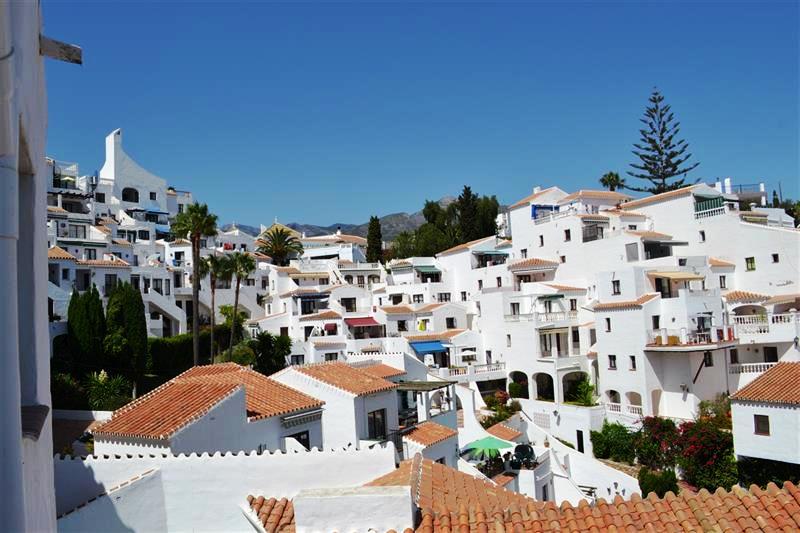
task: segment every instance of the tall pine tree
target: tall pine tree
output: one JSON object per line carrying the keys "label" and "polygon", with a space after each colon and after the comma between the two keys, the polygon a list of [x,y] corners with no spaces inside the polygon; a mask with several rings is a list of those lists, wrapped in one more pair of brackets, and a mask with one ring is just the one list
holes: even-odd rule
{"label": "tall pine tree", "polygon": [[371,216],[369,222],[367,237],[367,245],[366,256],[368,262],[378,262],[382,261],[383,250],[382,241],[382,234],[380,221],[377,216]]}
{"label": "tall pine tree", "polygon": [[470,187],[465,185],[461,194],[456,201],[455,204],[458,216],[458,223],[459,241],[466,242],[472,241],[480,237],[480,231],[478,213],[478,198],[472,191]]}
{"label": "tall pine tree", "polygon": [[[650,184],[644,187],[625,186],[631,190],[656,194],[684,187],[686,174],[698,166],[699,162],[689,163],[692,153],[687,153],[688,144],[684,139],[676,140],[680,130],[680,123],[675,120],[669,104],[664,104],[664,98],[656,88],[650,96],[648,106],[641,121],[646,126],[640,130],[641,138],[640,143],[635,143],[633,153],[640,161],[629,165],[635,170],[626,172],[631,176],[646,181]],[[682,175],[681,179],[675,179]]]}

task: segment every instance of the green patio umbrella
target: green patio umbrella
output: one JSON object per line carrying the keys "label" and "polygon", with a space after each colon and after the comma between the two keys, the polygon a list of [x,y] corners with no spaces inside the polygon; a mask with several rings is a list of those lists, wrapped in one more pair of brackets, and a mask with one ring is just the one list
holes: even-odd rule
{"label": "green patio umbrella", "polygon": [[469,459],[481,461],[496,458],[500,456],[500,450],[504,449],[513,448],[514,444],[502,440],[491,436],[472,442],[463,448],[468,452]]}

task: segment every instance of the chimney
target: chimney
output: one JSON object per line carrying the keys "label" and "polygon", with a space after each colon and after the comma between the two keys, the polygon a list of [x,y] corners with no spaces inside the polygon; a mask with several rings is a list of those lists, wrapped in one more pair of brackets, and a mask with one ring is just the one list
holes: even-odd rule
{"label": "chimney", "polygon": [[722,193],[723,192],[722,188],[722,184],[720,180],[718,178],[715,183],[714,188],[718,191]]}
{"label": "chimney", "polygon": [[385,487],[368,487],[311,489],[301,490],[293,499],[296,528],[297,533],[324,531],[401,531],[413,528],[416,509],[412,499],[410,486],[387,486]]}
{"label": "chimney", "polygon": [[339,226],[337,226],[336,234],[337,236],[341,236],[342,232],[341,231],[341,227]]}
{"label": "chimney", "polygon": [[732,181],[730,177],[726,177],[728,178],[724,178],[724,193],[727,194],[731,194],[732,192]]}
{"label": "chimney", "polygon": [[533,189],[533,194],[537,194],[538,193],[542,190],[540,186],[535,186]]}

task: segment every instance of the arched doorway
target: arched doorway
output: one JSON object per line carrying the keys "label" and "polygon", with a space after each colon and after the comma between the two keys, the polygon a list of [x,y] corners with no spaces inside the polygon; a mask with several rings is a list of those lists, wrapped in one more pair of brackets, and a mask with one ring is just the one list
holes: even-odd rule
{"label": "arched doorway", "polygon": [[589,376],[585,372],[579,371],[571,372],[564,375],[562,379],[563,401],[576,401],[578,393],[578,385],[581,381],[589,379]]}
{"label": "arched doorway", "polygon": [[546,373],[537,373],[533,375],[535,387],[535,391],[534,395],[537,400],[550,401],[555,401],[554,392],[554,381],[551,375]]}
{"label": "arched doorway", "polygon": [[607,401],[610,403],[615,404],[619,404],[621,403],[621,399],[620,394],[617,390],[609,389],[606,393]]}
{"label": "arched doorway", "polygon": [[629,405],[641,407],[642,405],[642,396],[637,392],[631,391],[626,393],[626,399]]}
{"label": "arched doorway", "polygon": [[508,391],[510,396],[513,398],[520,398],[529,399],[529,385],[526,373],[518,371],[512,371],[509,375]]}

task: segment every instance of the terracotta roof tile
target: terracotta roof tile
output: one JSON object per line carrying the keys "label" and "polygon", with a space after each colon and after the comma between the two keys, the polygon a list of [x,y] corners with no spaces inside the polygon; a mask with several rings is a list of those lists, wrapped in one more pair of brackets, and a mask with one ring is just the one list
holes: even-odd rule
{"label": "terracotta roof tile", "polygon": [[369,365],[357,367],[362,371],[379,378],[388,378],[401,376],[407,374],[404,370],[393,367],[383,363],[378,363]]}
{"label": "terracotta roof tile", "polygon": [[101,232],[109,235],[112,234],[112,230],[108,227],[104,225],[96,225],[95,228],[96,229]]}
{"label": "terracotta roof tile", "polygon": [[645,214],[627,210],[625,210],[618,208],[611,209],[606,209],[601,212],[610,213],[622,217],[631,217],[648,218]]}
{"label": "terracotta roof tile", "polygon": [[442,331],[443,332],[434,332],[422,334],[406,335],[405,338],[410,342],[424,341],[435,340],[450,339],[468,330],[455,328]]}
{"label": "terracotta roof tile", "polygon": [[617,191],[595,190],[581,190],[567,195],[558,202],[559,204],[563,204],[578,200],[588,199],[593,200],[606,200],[618,203],[633,198],[630,196]]}
{"label": "terracotta roof tile", "polygon": [[731,396],[731,400],[743,400],[774,403],[800,405],[800,389],[797,385],[800,381],[800,362],[779,362],[760,376]]}
{"label": "terracotta roof tile", "polygon": [[708,264],[712,267],[735,267],[735,263],[725,260],[718,258],[712,257],[708,257]]}
{"label": "terracotta roof tile", "polygon": [[621,208],[627,210],[636,207],[643,206],[687,195],[691,193],[695,189],[696,185],[692,185],[679,189],[662,193],[639,199],[632,200],[622,204]]}
{"label": "terracotta roof tile", "polygon": [[445,305],[445,303],[433,303],[425,304],[415,309],[415,313],[427,313],[439,308]]}
{"label": "terracotta roof tile", "polygon": [[280,499],[249,495],[247,499],[250,509],[254,512],[264,529],[270,533],[295,533],[295,521],[293,503],[285,498]]}
{"label": "terracotta roof tile", "polygon": [[379,308],[387,314],[413,314],[414,312],[413,308],[407,305],[391,305],[385,306]]}
{"label": "terracotta roof tile", "polygon": [[666,234],[662,233],[653,231],[644,231],[630,230],[626,230],[626,233],[640,237],[646,239],[650,239],[671,240],[673,236]]}
{"label": "terracotta roof tile", "polygon": [[634,300],[609,302],[605,303],[599,303],[594,304],[593,309],[595,311],[629,309],[637,309],[642,307],[642,305],[659,296],[658,293],[648,293]]}
{"label": "terracotta roof tile", "polygon": [[50,213],[66,214],[70,213],[67,210],[60,207],[54,206],[47,206],[47,212]]}
{"label": "terracotta roof tile", "polygon": [[763,302],[765,306],[766,305],[774,305],[790,303],[800,300],[800,293],[788,293],[790,294],[776,295],[771,297],[767,300]]}
{"label": "terracotta roof tile", "polygon": [[454,253],[465,250],[474,245],[481,243],[490,239],[495,239],[495,236],[488,236],[464,243],[455,246],[438,253],[436,256],[448,255]]}
{"label": "terracotta roof tile", "polygon": [[728,292],[723,296],[728,303],[751,303],[762,302],[769,299],[769,295],[767,295],[741,290],[733,290]]}
{"label": "terracotta roof tile", "polygon": [[546,285],[559,291],[586,291],[585,288],[566,285],[558,284],[546,283]]}
{"label": "terracotta roof tile", "polygon": [[384,379],[376,377],[369,373],[341,362],[336,361],[291,367],[294,369],[317,380],[358,396],[363,396],[394,389],[398,385]]}
{"label": "terracotta roof tile", "polygon": [[327,235],[308,237],[300,238],[300,242],[317,242],[348,243],[361,245],[365,246],[367,243],[367,239],[354,235],[341,234],[339,235],[334,234],[332,235]]}
{"label": "terracotta roof tile", "polygon": [[125,268],[130,268],[130,264],[123,260],[112,256],[110,256],[114,259],[102,259],[80,260],[77,261],[78,264],[87,266],[100,267]]}
{"label": "terracotta roof tile", "polygon": [[521,436],[523,436],[521,432],[506,425],[502,423],[498,423],[488,428],[487,432],[496,437],[505,440],[510,441],[514,441]]}
{"label": "terracotta roof tile", "polygon": [[513,209],[524,206],[528,205],[532,201],[541,196],[556,189],[556,187],[550,187],[531,194],[509,206],[508,210],[509,209]]}
{"label": "terracotta roof tile", "polygon": [[112,243],[117,245],[120,246],[128,247],[132,247],[131,243],[125,239],[116,238],[112,238]]}
{"label": "terracotta roof tile", "polygon": [[525,259],[522,259],[509,264],[508,269],[512,271],[543,269],[556,268],[559,264],[558,262],[537,258],[529,258]]}
{"label": "terracotta roof tile", "polygon": [[71,260],[75,261],[76,259],[74,256],[62,248],[58,246],[54,246],[48,249],[48,259],[61,260]]}
{"label": "terracotta roof tile", "polygon": [[338,312],[331,310],[327,310],[314,314],[308,315],[304,315],[299,318],[299,321],[319,320],[328,319],[338,319],[342,317]]}
{"label": "terracotta roof tile", "polygon": [[403,439],[407,439],[424,447],[432,446],[450,438],[457,437],[458,431],[453,429],[431,421],[425,421],[412,429],[403,435]]}
{"label": "terracotta roof tile", "polygon": [[494,476],[492,479],[497,485],[504,487],[513,481],[518,476],[505,473],[502,473]]}

